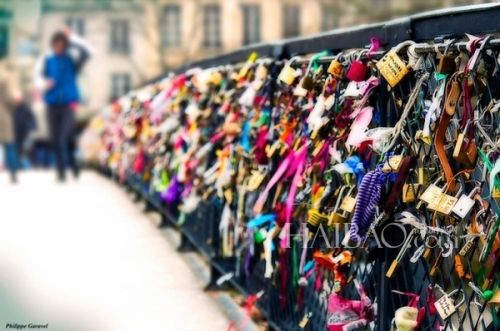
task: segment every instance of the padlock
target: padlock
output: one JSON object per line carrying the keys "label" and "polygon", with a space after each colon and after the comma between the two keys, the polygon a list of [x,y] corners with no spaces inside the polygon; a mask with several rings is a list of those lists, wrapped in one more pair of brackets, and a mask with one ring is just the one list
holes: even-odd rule
{"label": "padlock", "polygon": [[474,196],[477,192],[479,188],[475,187],[468,195],[462,195],[458,200],[455,205],[452,209],[452,213],[461,219],[465,219],[469,214],[474,206],[475,202],[473,198]]}
{"label": "padlock", "polygon": [[[443,289],[439,285],[435,285],[435,287],[440,293],[441,291],[442,296],[434,302],[434,306],[439,315],[441,319],[445,320],[455,313],[460,306],[465,302],[465,298],[463,294],[462,290],[456,289],[449,293],[445,293]],[[452,297],[462,293],[462,300],[456,305]]]}
{"label": "padlock", "polygon": [[456,196],[452,196],[445,193],[443,191],[446,186],[446,184],[438,198],[435,199],[428,203],[427,207],[429,210],[437,212],[442,215],[446,216],[450,215],[452,209],[455,205],[461,193],[462,189],[457,192]]}
{"label": "padlock", "polygon": [[434,201],[439,200],[442,194],[444,189],[437,186],[437,184],[441,179],[442,178],[438,178],[434,183],[430,184],[419,198],[419,199],[428,204],[434,203],[432,202]]}
{"label": "padlock", "polygon": [[348,190],[347,191],[348,186],[342,186],[339,191],[334,209],[330,215],[328,222],[329,227],[330,226],[334,226],[336,224],[341,224],[345,223],[348,219],[349,215],[349,213],[340,209],[341,202],[343,201],[346,196],[350,195],[354,187],[352,187]]}
{"label": "padlock", "polygon": [[251,174],[246,185],[246,190],[250,192],[257,190],[262,184],[267,175],[267,167],[265,166],[258,166],[258,168],[251,171]]}
{"label": "padlock", "polygon": [[440,198],[439,201],[436,206],[432,204],[428,205],[428,208],[435,211],[444,216],[449,216],[452,210],[458,200],[457,196],[453,196],[443,193]]}
{"label": "padlock", "polygon": [[328,72],[329,73],[336,78],[340,78],[339,79],[343,77],[343,73],[344,69],[342,64],[338,59],[334,59],[330,64],[327,70]]}
{"label": "padlock", "polygon": [[347,214],[352,214],[354,211],[355,206],[356,202],[356,198],[348,194],[342,201],[342,202],[339,208],[344,212],[349,213]]}
{"label": "padlock", "polygon": [[294,96],[301,97],[306,97],[308,92],[308,91],[301,86],[300,87],[300,84],[296,86],[293,91]]}
{"label": "padlock", "polygon": [[395,86],[407,75],[409,71],[407,66],[401,58],[400,58],[395,50],[391,50],[386,54],[377,62],[376,66],[381,74],[392,88]]}
{"label": "padlock", "polygon": [[488,304],[489,304],[496,307],[500,307],[500,289],[497,289],[494,293],[492,297],[489,301]]}
{"label": "padlock", "polygon": [[394,155],[389,158],[384,164],[382,171],[387,172],[398,172],[402,164],[403,159],[405,155]]}
{"label": "padlock", "polygon": [[346,74],[346,76],[349,80],[357,82],[364,81],[366,77],[368,72],[368,68],[367,65],[360,60],[358,59],[357,59],[352,61]]}
{"label": "padlock", "polygon": [[500,187],[496,186],[493,188],[492,197],[494,199],[500,199]]}
{"label": "padlock", "polygon": [[454,73],[457,69],[457,66],[455,61],[455,57],[448,55],[444,54],[439,60],[439,62],[436,70],[438,73],[450,75]]}
{"label": "padlock", "polygon": [[312,77],[308,74],[306,74],[300,81],[299,85],[304,89],[308,91],[312,91],[314,87],[314,81]]}
{"label": "padlock", "polygon": [[426,181],[425,182],[425,177],[424,168],[419,161],[417,172],[413,169],[410,170],[410,174],[416,174],[417,179],[417,183],[404,183],[402,191],[402,201],[405,203],[411,203],[415,201],[419,195],[422,187]]}
{"label": "padlock", "polygon": [[418,194],[421,187],[421,184],[415,183],[406,183],[403,185],[402,194],[402,199],[403,203],[409,203],[414,202]]}
{"label": "padlock", "polygon": [[325,110],[327,110],[327,111],[331,109],[335,102],[335,94],[331,94],[325,99],[324,104]]}
{"label": "padlock", "polygon": [[295,80],[297,76],[297,70],[293,68],[292,67],[291,65],[293,61],[293,58],[285,64],[280,73],[278,77],[279,80],[288,85],[292,85]]}
{"label": "padlock", "polygon": [[255,72],[255,77],[260,80],[266,80],[268,75],[268,71],[267,67],[264,64],[260,63]]}

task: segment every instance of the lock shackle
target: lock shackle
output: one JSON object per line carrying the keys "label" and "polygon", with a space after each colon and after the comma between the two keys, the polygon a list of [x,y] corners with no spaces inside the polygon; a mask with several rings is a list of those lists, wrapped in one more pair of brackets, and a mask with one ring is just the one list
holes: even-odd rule
{"label": "lock shackle", "polygon": [[345,197],[343,193],[349,186],[345,185],[341,188],[336,201],[333,212],[336,213],[339,208],[341,201]]}
{"label": "lock shackle", "polygon": [[411,40],[406,40],[393,47],[390,51],[393,51],[397,53],[404,49],[405,48],[407,48],[413,45],[417,45],[415,44],[417,43]]}
{"label": "lock shackle", "polygon": [[305,75],[309,74],[310,70],[313,65],[316,66],[318,61],[319,61],[323,58],[327,57],[329,53],[328,51],[322,51],[311,56],[309,60],[308,65],[306,70]]}
{"label": "lock shackle", "polygon": [[443,52],[441,52],[439,48],[439,44],[435,44],[434,47],[434,52],[439,55],[441,56],[445,56],[448,55],[451,47],[452,46],[456,44],[458,40],[455,38],[453,38],[446,41],[445,42],[445,48]]}
{"label": "lock shackle", "polygon": [[461,306],[465,303],[465,294],[463,290],[461,289],[455,289],[450,292],[445,294],[449,297],[452,297],[457,295],[461,295],[461,299],[455,306],[455,308],[459,308]]}
{"label": "lock shackle", "polygon": [[287,65],[291,67],[292,66],[294,62],[299,61],[303,58],[302,57],[298,55],[296,55],[285,61],[284,65],[286,66]]}
{"label": "lock shackle", "polygon": [[459,308],[461,306],[465,303],[465,294],[463,290],[461,289],[455,289],[448,293],[445,292],[442,287],[438,284],[434,284],[433,289],[438,291],[440,292],[442,296],[453,297],[457,295],[457,294],[461,294],[461,300],[457,303],[459,304],[454,304],[455,308]]}

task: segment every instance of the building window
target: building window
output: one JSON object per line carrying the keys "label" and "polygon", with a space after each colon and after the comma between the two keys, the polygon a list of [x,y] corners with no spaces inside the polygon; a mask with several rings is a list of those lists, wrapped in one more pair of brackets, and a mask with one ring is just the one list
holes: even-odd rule
{"label": "building window", "polygon": [[261,38],[261,15],[260,6],[256,5],[242,5],[243,19],[243,41],[244,45],[260,42]]}
{"label": "building window", "polygon": [[111,75],[111,100],[115,100],[120,97],[126,94],[130,91],[131,87],[131,79],[129,74],[127,73],[115,73]]}
{"label": "building window", "polygon": [[111,45],[111,51],[115,53],[129,53],[129,22],[125,20],[112,20],[111,23],[111,33],[110,37]]}
{"label": "building window", "polygon": [[284,5],[283,10],[283,36],[286,38],[298,36],[300,33],[300,9],[299,5]]}
{"label": "building window", "polygon": [[339,26],[340,10],[339,6],[330,4],[326,5],[323,5],[322,12],[322,31],[325,31],[334,29],[338,27]]}
{"label": "building window", "polygon": [[75,33],[80,36],[84,36],[85,34],[85,22],[83,18],[72,18],[74,17],[66,19],[66,25],[69,29]]}
{"label": "building window", "polygon": [[220,7],[217,5],[205,5],[203,9],[203,47],[208,48],[221,48],[221,30]]}
{"label": "building window", "polygon": [[181,10],[179,5],[166,5],[163,12],[161,33],[162,37],[162,43],[164,47],[177,47],[181,46],[181,22],[180,20]]}
{"label": "building window", "polygon": [[7,25],[0,24],[0,58],[7,56],[8,52],[9,38],[9,31]]}

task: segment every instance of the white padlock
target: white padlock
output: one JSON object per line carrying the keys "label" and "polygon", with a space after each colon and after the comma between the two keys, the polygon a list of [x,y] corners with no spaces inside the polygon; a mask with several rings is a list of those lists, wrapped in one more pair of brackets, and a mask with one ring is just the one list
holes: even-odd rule
{"label": "white padlock", "polygon": [[475,202],[473,198],[473,197],[476,193],[479,187],[475,187],[468,195],[462,195],[455,204],[452,209],[452,213],[459,217],[459,218],[464,219],[468,216],[474,206]]}

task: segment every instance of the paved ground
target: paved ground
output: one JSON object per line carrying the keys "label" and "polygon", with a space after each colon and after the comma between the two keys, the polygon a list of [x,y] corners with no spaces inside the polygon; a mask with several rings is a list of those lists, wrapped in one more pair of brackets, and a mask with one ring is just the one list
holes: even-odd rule
{"label": "paved ground", "polygon": [[183,259],[124,192],[115,184],[91,172],[84,173],[78,182],[71,179],[65,184],[56,184],[54,173],[32,172],[21,174],[19,186],[10,185],[5,173],[0,173],[0,331],[8,324],[48,324],[48,331],[75,331],[84,330],[99,331],[216,330],[226,330],[228,321],[215,304],[212,298],[202,291],[203,284],[196,278]]}

